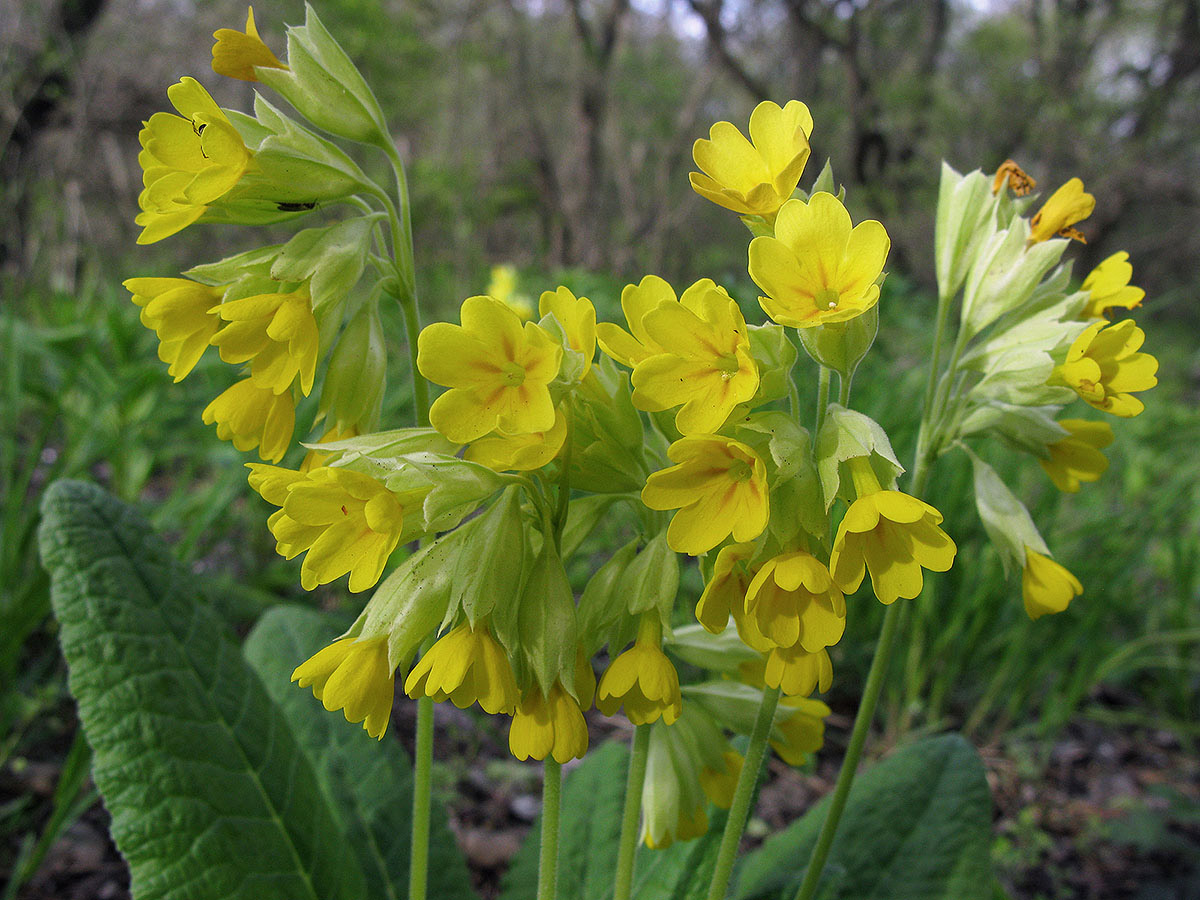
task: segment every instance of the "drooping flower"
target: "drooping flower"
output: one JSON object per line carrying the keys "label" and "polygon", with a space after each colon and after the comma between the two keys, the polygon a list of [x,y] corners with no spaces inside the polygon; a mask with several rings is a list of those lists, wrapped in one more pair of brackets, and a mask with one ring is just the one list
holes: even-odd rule
{"label": "drooping flower", "polygon": [[793,766],[801,766],[809,753],[814,753],[823,746],[824,720],[831,712],[830,708],[821,701],[800,697],[789,697],[781,700],[777,711],[770,741],[772,747],[784,761]]}
{"label": "drooping flower", "polygon": [[799,643],[789,648],[773,648],[767,656],[763,678],[764,684],[771,688],[780,688],[784,696],[808,696],[815,690],[826,692],[832,684],[832,664],[826,648],[815,652],[808,652]]}
{"label": "drooping flower", "polygon": [[772,557],[761,566],[751,582],[746,594],[745,605],[746,614],[754,619],[759,632],[776,647],[790,648],[798,645],[812,654],[838,642],[844,633],[846,612],[844,597],[823,564],[806,551],[796,551]]}
{"label": "drooping flower", "polygon": [[1084,235],[1072,226],[1091,215],[1095,206],[1095,197],[1085,192],[1082,181],[1077,177],[1071,179],[1054,192],[1031,221],[1031,234],[1029,240],[1030,244],[1044,241],[1056,236],[1074,239],[1086,243]]}
{"label": "drooping flower", "polygon": [[256,66],[284,69],[289,67],[280,61],[261,39],[254,22],[253,7],[249,8],[244,32],[223,28],[214,32],[215,43],[212,49],[212,69],[217,74],[249,82],[259,82],[255,70]]}
{"label": "drooping flower", "polygon": [[663,351],[637,362],[632,375],[634,405],[646,411],[659,411],[681,406],[675,418],[676,425],[682,434],[712,433],[718,430],[738,404],[749,401],[757,391],[759,383],[758,369],[751,352],[746,324],[737,303],[723,290],[714,285],[710,290],[689,292],[680,303],[665,303],[645,313],[641,325],[650,338]]}
{"label": "drooping flower", "polygon": [[1131,318],[1112,325],[1100,320],[1095,322],[1079,335],[1069,349],[1064,363],[1055,370],[1051,382],[1064,384],[1072,388],[1092,407],[1119,417],[1134,417],[1146,408],[1132,393],[1148,390],[1156,385],[1157,358],[1149,354],[1137,352],[1144,340],[1144,333]]}
{"label": "drooping flower", "polygon": [[153,243],[176,233],[199,219],[210,205],[230,191],[238,182],[251,164],[253,155],[227,117],[203,87],[189,76],[168,88],[168,96],[179,115],[161,112],[153,114],[138,136],[142,149],[138,158],[143,174],[144,189],[139,197],[140,212],[134,221],[144,229],[136,240],[140,244]]}
{"label": "drooping flower", "polygon": [[312,389],[319,349],[320,336],[308,291],[303,290],[286,293],[269,293],[233,300],[214,307],[212,311],[227,323],[212,339],[223,361],[235,364],[251,362],[251,379],[257,387],[269,389],[278,394],[288,391],[298,376],[302,393],[307,396]]}
{"label": "drooping flower", "polygon": [[586,723],[580,706],[559,682],[555,683],[547,697],[535,683],[530,687],[514,712],[509,732],[509,751],[519,760],[534,759],[543,760],[550,756],[561,765],[571,759],[584,757],[588,746],[588,735]]}
{"label": "drooping flower", "polygon": [[371,737],[381,739],[386,731],[394,698],[394,671],[388,660],[387,641],[385,636],[364,640],[340,639],[325,647],[295,669],[290,679],[302,688],[312,686],[314,696],[330,711],[343,709],[346,720],[352,723],[363,722],[363,727]]}
{"label": "drooping flower", "polygon": [[709,633],[718,634],[725,629],[731,616],[736,620],[745,618],[745,603],[746,593],[754,574],[747,565],[757,550],[753,543],[733,543],[721,548],[714,563],[713,572],[704,588],[695,610],[696,619]]}
{"label": "drooping flower", "polygon": [[160,342],[158,350],[159,358],[169,366],[168,373],[177,383],[190,373],[208,346],[220,323],[211,308],[220,301],[224,291],[224,287],[213,287],[183,278],[138,277],[125,280],[122,285],[131,292],[133,302],[141,308],[140,319],[143,325],[155,332]]}
{"label": "drooping flower", "polygon": [[1024,607],[1030,618],[1034,621],[1044,615],[1065,611],[1074,597],[1082,593],[1082,584],[1070,571],[1052,559],[1026,546],[1026,558],[1022,581]]}
{"label": "drooping flower", "polygon": [[626,331],[614,323],[599,322],[596,327],[597,339],[602,350],[614,360],[629,368],[654,355],[663,353],[664,349],[650,336],[643,324],[646,314],[660,306],[684,303],[690,306],[693,302],[692,297],[718,288],[711,279],[700,279],[684,291],[682,298],[678,298],[670,284],[659,276],[647,275],[636,285],[626,285],[621,294],[621,306],[630,330]]}
{"label": "drooping flower", "polygon": [[202,419],[205,424],[216,424],[218,439],[231,441],[238,450],[243,452],[258,448],[259,456],[266,461],[278,462],[285,454],[290,444],[295,424],[295,404],[289,392],[277,394],[270,389],[257,386],[251,378],[245,378],[229,388],[212,401],[203,412]]}
{"label": "drooping flower", "polygon": [[591,367],[596,347],[596,316],[593,304],[585,297],[576,297],[566,286],[560,286],[554,291],[543,292],[539,300],[539,316],[545,316],[552,313],[564,330],[569,347],[582,355],[584,359],[584,368],[581,376],[587,374]]}
{"label": "drooping flower", "polygon": [[957,546],[939,526],[943,516],[933,506],[899,491],[882,490],[866,458],[854,458],[848,463],[855,485],[857,498],[847,511],[839,526],[831,555],[829,569],[834,580],[845,593],[854,593],[869,570],[874,593],[881,602],[888,605],[899,598],[912,599],[920,593],[923,583],[922,568],[944,573],[952,566]]}
{"label": "drooping flower", "polygon": [[1125,251],[1120,251],[1107,258],[1088,274],[1084,280],[1081,289],[1090,292],[1090,300],[1080,316],[1086,319],[1104,318],[1109,310],[1114,308],[1133,309],[1141,304],[1146,292],[1142,289],[1129,284],[1133,274],[1132,265],[1128,262],[1129,254]]}
{"label": "drooping flower", "polygon": [[1023,197],[1029,194],[1036,186],[1036,181],[1021,169],[1019,165],[1012,159],[1007,159],[998,169],[995,175],[992,191],[993,194],[998,194],[1006,182],[1016,197]]}
{"label": "drooping flower", "polygon": [[732,122],[717,122],[710,128],[710,138],[697,140],[693,147],[693,159],[702,172],[692,172],[689,177],[694,190],[702,196],[723,207],[744,215],[756,215],[771,219],[795,190],[810,153],[809,139],[813,126],[812,116],[805,104],[792,99],[782,108],[770,101],[763,101],[753,110],[749,122],[749,141]]}
{"label": "drooping flower", "polygon": [[418,340],[418,368],[427,379],[451,389],[437,398],[430,411],[430,422],[439,432],[455,443],[468,443],[497,429],[513,435],[549,431],[555,422],[555,410],[548,386],[558,373],[563,347],[535,323],[525,323],[523,330],[519,316],[502,303],[490,297],[478,296],[466,299],[461,306],[461,325],[438,322],[424,328]]}
{"label": "drooping flower", "polygon": [[1110,464],[1101,449],[1113,443],[1113,432],[1109,423],[1075,419],[1064,419],[1058,423],[1069,432],[1068,436],[1047,447],[1049,458],[1038,460],[1042,467],[1058,489],[1064,492],[1075,493],[1079,491],[1081,483],[1097,481]]}
{"label": "drooping flower", "polygon": [[682,699],[677,671],[661,649],[661,626],[656,619],[656,613],[643,614],[637,638],[632,646],[614,659],[600,680],[597,690],[596,705],[605,716],[613,716],[623,704],[626,715],[634,725],[643,725],[657,721],[660,717],[668,725],[674,723],[682,711]]}
{"label": "drooping flower", "polygon": [[[370,476],[344,468],[320,466],[289,480],[266,467],[251,467],[250,484],[269,502],[282,507],[267,523],[277,542],[277,551],[288,560],[307,552],[301,568],[301,585],[307,591],[349,573],[349,589],[353,592],[364,591],[377,583],[388,559],[405,533],[404,503],[413,503],[417,498],[398,495]],[[281,497],[280,488],[287,491]]]}
{"label": "drooping flower", "polygon": [[499,431],[493,432],[472,442],[465,451],[463,458],[489,467],[496,471],[530,471],[541,468],[551,462],[562,449],[567,433],[567,419],[561,410],[557,410],[553,425],[549,430],[512,435]]}
{"label": "drooping flower", "polygon": [[405,682],[405,691],[412,700],[426,695],[438,703],[449,699],[457,708],[466,708],[476,702],[489,714],[514,714],[521,699],[510,663],[503,649],[484,625],[474,629],[465,621],[439,639],[411,670]]}
{"label": "drooping flower", "polygon": [[743,755],[730,748],[721,753],[722,767],[704,765],[699,772],[699,782],[705,794],[717,807],[724,809],[730,808],[744,762]]}
{"label": "drooping flower", "polygon": [[879,299],[878,281],[891,244],[883,224],[870,219],[854,226],[844,204],[831,194],[818,191],[808,202],[789,200],[778,213],[774,237],[757,236],[749,246],[749,274],[766,295],[759,298],[763,310],[778,324],[802,328],[852,319],[874,306]]}
{"label": "drooping flower", "polygon": [[651,474],[641,494],[643,503],[651,509],[665,510],[678,509],[667,529],[668,545],[677,552],[698,555],[710,550],[731,534],[739,542],[754,540],[765,529],[769,516],[769,500],[765,464],[749,446],[722,435],[689,435],[673,443],[668,450],[668,457],[675,465]]}

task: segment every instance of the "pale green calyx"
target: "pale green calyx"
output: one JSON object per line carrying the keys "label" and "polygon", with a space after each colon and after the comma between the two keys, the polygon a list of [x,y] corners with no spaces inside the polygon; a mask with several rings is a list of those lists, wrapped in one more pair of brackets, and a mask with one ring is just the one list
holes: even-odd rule
{"label": "pale green calyx", "polygon": [[980,459],[964,445],[960,445],[971,458],[974,468],[974,485],[978,512],[991,541],[999,553],[1006,576],[1014,569],[1024,569],[1026,548],[1048,555],[1049,551],[1024,504],[1012,493],[992,467]]}
{"label": "pale green calyx", "polygon": [[828,408],[817,442],[816,453],[817,467],[827,511],[839,495],[851,503],[857,498],[842,468],[847,461],[858,458],[867,458],[878,482],[884,490],[895,489],[897,477],[905,471],[896,456],[886,433],[881,426],[868,416],[832,403]]}

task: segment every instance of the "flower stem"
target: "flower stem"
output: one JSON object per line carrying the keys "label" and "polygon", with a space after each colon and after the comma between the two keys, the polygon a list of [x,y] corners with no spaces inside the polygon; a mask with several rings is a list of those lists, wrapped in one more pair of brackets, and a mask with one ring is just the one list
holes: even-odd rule
{"label": "flower stem", "polygon": [[561,765],[552,758],[548,756],[544,762],[544,780],[542,800],[542,823],[537,900],[555,900],[557,888],[559,835],[560,831]]}
{"label": "flower stem", "polygon": [[829,401],[831,373],[831,369],[820,365],[818,379],[817,411],[816,418],[816,427],[814,433],[814,441],[822,426]]}
{"label": "flower stem", "polygon": [[637,843],[640,808],[647,762],[651,727],[647,725],[636,726],[633,738],[618,851],[616,876],[613,896],[615,900],[630,900]]}
{"label": "flower stem", "polygon": [[[426,900],[428,880],[428,860],[432,779],[433,723],[433,700],[422,696],[418,701],[416,730],[409,889],[409,900]],[[432,643],[432,637],[426,640],[422,653],[427,652]]]}
{"label": "flower stem", "polygon": [[796,895],[796,900],[811,900],[815,893],[819,879],[828,857],[856,772],[880,693],[894,644],[901,607],[894,602],[887,609],[861,703],[858,710],[843,764],[839,773],[831,803],[816,844],[813,849],[803,881]]}
{"label": "flower stem", "polygon": [[417,426],[428,426],[430,404],[428,383],[419,371],[417,363],[420,328],[419,315],[415,295],[401,299],[401,304],[404,315],[412,378],[414,403]]}
{"label": "flower stem", "polygon": [[726,823],[707,900],[723,900],[726,894],[738,848],[750,810],[751,803],[764,758],[766,745],[773,725],[776,710],[781,692],[779,688],[765,690],[751,736]]}

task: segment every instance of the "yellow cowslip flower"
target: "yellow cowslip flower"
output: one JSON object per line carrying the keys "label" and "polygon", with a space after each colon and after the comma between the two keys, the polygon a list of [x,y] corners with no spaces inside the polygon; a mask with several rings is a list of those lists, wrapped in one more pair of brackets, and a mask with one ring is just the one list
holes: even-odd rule
{"label": "yellow cowslip flower", "polygon": [[158,356],[168,367],[168,373],[177,383],[190,373],[208,346],[220,323],[211,308],[220,301],[224,291],[224,287],[212,287],[184,278],[135,277],[124,280],[123,286],[131,292],[133,302],[141,308],[140,319],[143,325],[155,332],[159,340]]}
{"label": "yellow cowslip flower", "polygon": [[723,809],[730,808],[744,762],[744,756],[729,748],[722,753],[723,768],[718,769],[705,765],[699,771],[699,782],[703,791],[716,806]]}
{"label": "yellow cowslip flower", "polygon": [[143,170],[144,189],[139,196],[140,211],[135,221],[144,228],[136,242],[140,244],[153,243],[176,233],[199,219],[211,204],[219,199],[234,187],[251,164],[253,155],[227,117],[203,87],[189,76],[168,89],[168,97],[180,115],[161,112],[152,115],[138,135],[142,149],[137,160]]}
{"label": "yellow cowslip flower", "polygon": [[789,697],[781,700],[776,716],[770,741],[770,745],[787,764],[798,767],[805,761],[807,754],[816,752],[823,744],[824,720],[831,712],[830,708],[821,701],[800,697]]}
{"label": "yellow cowslip flower", "polygon": [[1079,491],[1081,483],[1097,481],[1109,465],[1108,460],[1100,450],[1113,442],[1113,432],[1109,423],[1075,419],[1064,419],[1058,423],[1069,432],[1068,436],[1047,447],[1049,458],[1038,460],[1042,467],[1058,489],[1064,492],[1075,493]]}
{"label": "yellow cowslip flower", "polygon": [[586,723],[580,706],[559,682],[555,683],[547,697],[536,684],[530,687],[514,712],[509,732],[509,744],[511,755],[522,761],[531,758],[543,760],[550,756],[561,765],[571,759],[584,757],[588,746],[588,735]]}
{"label": "yellow cowslip flower", "polygon": [[957,549],[954,542],[939,526],[943,516],[933,506],[899,491],[881,489],[866,456],[848,461],[858,497],[847,511],[839,526],[831,556],[829,570],[835,582],[847,595],[857,590],[866,572],[870,572],[873,591],[882,604],[890,604],[898,598],[914,599],[920,592],[923,582],[922,567],[943,573],[951,567]]}
{"label": "yellow cowslip flower", "polygon": [[775,647],[790,648],[798,645],[812,654],[837,643],[844,633],[846,613],[844,597],[825,566],[808,552],[795,551],[773,557],[762,565],[749,585],[745,598],[745,614],[754,620],[757,630]]}
{"label": "yellow cowslip flower", "polygon": [[733,543],[721,548],[715,561],[712,575],[705,586],[696,606],[695,614],[699,623],[710,633],[719,634],[725,629],[732,615],[741,630],[741,622],[745,617],[745,602],[746,592],[754,575],[747,565],[758,549],[751,543]]}
{"label": "yellow cowslip flower", "polygon": [[476,702],[488,713],[514,715],[521,698],[509,660],[503,649],[483,624],[475,630],[465,621],[439,639],[412,669],[405,682],[405,692],[413,700],[425,695],[438,703],[449,699],[457,708],[466,708]]}
{"label": "yellow cowslip flower", "polygon": [[1080,318],[1092,319],[1105,317],[1108,310],[1116,308],[1133,309],[1140,305],[1145,295],[1145,290],[1129,284],[1133,272],[1127,251],[1120,251],[1107,258],[1088,274],[1080,288],[1091,293],[1089,301]]}
{"label": "yellow cowslip flower", "polygon": [[749,122],[749,141],[733,123],[720,121],[711,126],[709,139],[698,139],[693,146],[693,159],[702,172],[692,172],[689,177],[693,190],[720,206],[741,214],[772,218],[795,190],[810,154],[809,138],[813,127],[812,117],[806,105],[793,99],[782,108],[772,101],[762,101],[752,112]]}
{"label": "yellow cowslip flower", "polygon": [[[326,430],[314,443],[321,444],[334,442],[356,437],[359,433],[356,426],[350,426],[342,430],[335,425]],[[310,449],[304,458],[299,468],[299,473],[306,473],[325,464],[332,454],[328,452],[315,449]]]}
{"label": "yellow cowslip flower", "polygon": [[307,553],[301,568],[301,585],[310,591],[349,573],[349,591],[359,592],[376,585],[388,559],[404,533],[404,506],[415,499],[394,493],[371,476],[343,468],[320,466],[289,480],[276,471],[263,466],[252,466],[250,484],[269,502],[282,507],[267,523],[277,542],[276,551],[289,560],[302,553]]}
{"label": "yellow cowslip flower", "polygon": [[312,389],[319,349],[320,336],[308,291],[302,290],[286,293],[267,293],[230,301],[214,307],[212,311],[227,323],[212,339],[223,361],[234,364],[251,362],[251,380],[258,386],[280,394],[288,391],[298,376],[302,393],[307,396]]}
{"label": "yellow cowslip flower", "polygon": [[596,316],[593,304],[585,297],[576,297],[567,287],[561,286],[554,291],[544,291],[539,300],[539,316],[553,314],[563,328],[570,348],[582,354],[585,361],[583,375],[587,374],[591,367],[596,347]]}
{"label": "yellow cowslip flower", "polygon": [[550,430],[512,435],[497,431],[475,440],[465,449],[464,458],[488,467],[496,471],[530,471],[541,468],[551,462],[562,449],[567,433],[567,420],[561,409],[556,409],[554,422]]}
{"label": "yellow cowslip flower", "polygon": [[1098,321],[1089,326],[1072,344],[1062,365],[1057,367],[1051,378],[1052,384],[1064,384],[1073,389],[1092,407],[1119,417],[1134,417],[1146,408],[1132,393],[1148,390],[1156,385],[1157,358],[1149,354],[1137,352],[1144,340],[1144,333],[1131,318],[1112,325]]}
{"label": "yellow cowslip flower", "polygon": [[1085,237],[1073,225],[1091,215],[1095,206],[1095,197],[1085,192],[1082,181],[1077,177],[1071,179],[1054,192],[1031,221],[1031,232],[1029,243],[1038,243],[1056,236],[1074,239],[1086,243]]}
{"label": "yellow cowslip flower", "polygon": [[659,276],[647,275],[637,285],[629,284],[622,290],[621,304],[630,332],[613,323],[597,322],[597,340],[602,350],[615,361],[629,368],[654,355],[663,353],[664,349],[649,335],[643,324],[646,314],[660,306],[684,303],[690,307],[693,303],[693,296],[721,289],[710,279],[700,279],[684,291],[679,299],[670,284]]}
{"label": "yellow cowslip flower", "polygon": [[883,224],[870,219],[854,226],[844,205],[832,194],[818,191],[808,202],[789,200],[778,213],[774,237],[758,236],[749,245],[749,274],[766,295],[758,298],[764,311],[778,324],[802,328],[853,319],[878,303],[880,278],[891,244]]}
{"label": "yellow cowslip flower", "polygon": [[682,712],[682,699],[677,671],[661,649],[661,625],[657,620],[657,613],[651,612],[642,616],[637,637],[633,645],[615,658],[600,680],[597,691],[596,706],[606,716],[613,716],[623,704],[626,715],[635,726],[655,722],[661,717],[666,725],[672,725]]}
{"label": "yellow cowslip flower", "polygon": [[1012,159],[1007,159],[998,169],[995,175],[992,191],[993,195],[998,194],[1006,182],[1016,197],[1023,197],[1029,194],[1036,186],[1036,181],[1021,169],[1019,165]]}
{"label": "yellow cowslip flower", "polygon": [[205,424],[216,424],[218,439],[231,441],[238,450],[243,452],[258,448],[259,456],[266,461],[278,462],[285,454],[290,444],[295,424],[295,405],[290,392],[278,394],[268,388],[262,388],[255,384],[252,378],[245,378],[229,388],[212,401],[203,412],[202,419]]}
{"label": "yellow cowslip flower", "polygon": [[215,43],[212,49],[212,69],[217,74],[249,82],[259,82],[254,68],[260,66],[283,69],[288,69],[263,42],[256,28],[252,7],[249,8],[244,32],[223,28],[214,32]]}
{"label": "yellow cowslip flower", "polygon": [[1074,597],[1082,593],[1082,584],[1072,573],[1060,564],[1026,546],[1026,558],[1022,581],[1024,608],[1033,621],[1045,615],[1064,611]]}
{"label": "yellow cowslip flower", "polygon": [[780,688],[785,696],[808,696],[815,690],[825,693],[832,684],[832,666],[828,651],[824,648],[816,652],[808,652],[798,643],[791,648],[773,648],[767,656],[763,676],[763,683],[769,688]]}
{"label": "yellow cowslip flower", "polygon": [[312,686],[314,696],[330,711],[343,709],[346,720],[352,723],[363,722],[363,727],[371,737],[381,739],[386,731],[394,698],[394,671],[389,662],[386,636],[362,640],[340,639],[325,647],[294,670],[290,679],[302,688]]}
{"label": "yellow cowslip flower", "polygon": [[428,325],[418,339],[418,368],[427,379],[451,388],[436,399],[429,413],[432,426],[454,443],[468,443],[498,429],[510,435],[549,431],[555,423],[555,408],[548,386],[558,373],[563,346],[535,323],[525,323],[523,330],[519,317],[503,303],[485,295],[465,299],[460,310],[462,326],[441,322]]}
{"label": "yellow cowslip flower", "polygon": [[721,427],[737,405],[749,401],[757,391],[759,383],[758,369],[751,352],[747,328],[738,304],[723,290],[714,286],[708,290],[690,292],[681,303],[665,303],[645,313],[641,327],[662,351],[638,362],[632,372],[633,404],[644,411],[659,411],[681,406],[674,419],[681,434],[714,433]]}
{"label": "yellow cowslip flower", "polygon": [[766,527],[769,516],[769,499],[765,465],[750,446],[721,435],[689,435],[673,443],[668,450],[668,457],[675,465],[651,474],[641,493],[643,503],[651,509],[664,510],[679,509],[668,526],[667,538],[669,546],[677,552],[698,555],[709,551],[731,534],[735,541],[744,542],[758,537]]}

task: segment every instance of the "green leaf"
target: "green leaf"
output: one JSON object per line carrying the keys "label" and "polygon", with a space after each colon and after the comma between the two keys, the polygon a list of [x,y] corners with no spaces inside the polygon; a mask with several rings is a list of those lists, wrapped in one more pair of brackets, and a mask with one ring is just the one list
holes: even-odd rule
{"label": "green leaf", "polygon": [[[406,897],[409,874],[412,785],[411,765],[399,743],[390,739],[375,742],[357,725],[349,725],[341,714],[326,712],[309,692],[290,683],[291,670],[341,633],[339,623],[331,617],[303,607],[281,606],[267,612],[249,635],[243,648],[246,658],[289,723],[300,748],[316,771],[317,783],[345,831],[345,841],[357,855],[367,881],[366,897],[395,900]],[[464,861],[447,826],[442,804],[434,803],[430,845],[429,896],[445,900],[475,898]]]}
{"label": "green leaf", "polygon": [[[817,895],[824,900],[991,900],[994,880],[990,858],[992,804],[983,766],[975,749],[962,737],[950,733],[903,748],[856,778]],[[768,900],[795,895],[830,801],[828,795],[799,821],[741,861],[732,897],[736,900]]]}
{"label": "green leaf", "polygon": [[42,501],[41,554],[51,576],[53,606],[61,626],[61,641],[83,727],[94,752],[94,779],[112,816],[111,833],[132,869],[132,893],[140,900],[323,900],[364,897],[365,880],[320,790],[314,771],[222,622],[201,599],[193,576],[177,563],[136,512],[93,485],[64,480],[51,486]]}
{"label": "green leaf", "polygon": [[[628,765],[628,751],[621,743],[610,742],[589,752],[583,762],[566,777],[562,795],[558,896],[566,900],[611,897],[613,887]],[[527,900],[536,896],[540,845],[541,821],[539,817],[505,876],[500,900]]]}

